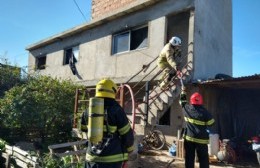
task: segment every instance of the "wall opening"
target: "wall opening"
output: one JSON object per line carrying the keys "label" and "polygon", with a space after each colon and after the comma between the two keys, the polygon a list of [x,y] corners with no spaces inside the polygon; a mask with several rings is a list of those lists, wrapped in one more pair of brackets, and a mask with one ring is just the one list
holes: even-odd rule
{"label": "wall opening", "polygon": [[136,28],[128,30],[123,32],[117,33],[113,35],[112,50],[112,54],[116,54],[124,52],[129,52],[127,51],[135,50],[147,47],[148,45],[148,27],[147,25]]}
{"label": "wall opening", "polygon": [[79,46],[75,46],[67,49],[65,49],[64,56],[63,65],[66,65],[70,63],[71,62],[75,64],[77,61],[78,63],[79,50]]}
{"label": "wall opening", "polygon": [[182,52],[182,57],[180,58],[182,62],[180,66],[184,66],[187,62],[186,60],[187,60],[188,49],[189,27],[190,11],[186,11],[176,14],[174,14],[167,16],[167,35],[166,42],[168,42],[172,36],[177,36],[181,38],[182,42],[181,50]]}
{"label": "wall opening", "polygon": [[171,112],[171,108],[170,106],[167,110],[159,120],[159,125],[170,125],[170,121],[171,117],[170,116]]}
{"label": "wall opening", "polygon": [[46,56],[42,56],[37,58],[36,59],[36,68],[37,70],[41,70],[46,68]]}

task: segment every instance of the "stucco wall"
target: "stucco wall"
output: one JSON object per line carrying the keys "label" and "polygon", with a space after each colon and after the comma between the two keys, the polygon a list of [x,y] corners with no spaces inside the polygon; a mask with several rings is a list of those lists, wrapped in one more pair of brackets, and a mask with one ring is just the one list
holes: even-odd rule
{"label": "stucco wall", "polygon": [[[30,51],[29,67],[34,67],[35,61],[34,57],[40,56],[40,54],[47,54],[47,66],[45,70],[41,70],[39,73],[56,77],[63,79],[72,79],[73,81],[82,82],[87,85],[94,85],[96,81],[103,77],[111,77],[117,82],[125,82],[137,72],[141,69],[143,65],[148,63],[157,56],[163,47],[167,34],[166,30],[167,22],[166,16],[173,13],[177,13],[181,11],[189,9],[193,4],[193,0],[181,1],[183,0],[170,0],[168,1],[163,1],[154,6],[145,8],[144,10],[130,14],[121,18],[103,24],[94,28],[82,32],[43,47]],[[144,49],[129,52],[115,55],[111,55],[112,34],[118,31],[148,23],[148,47]],[[63,53],[63,49],[73,46],[80,43],[79,50],[80,48],[79,60],[76,64],[79,74],[79,76],[73,76],[68,65],[62,65]],[[155,62],[154,65],[150,66],[152,69],[155,65]]]}
{"label": "stucco wall", "polygon": [[[105,20],[103,24],[62,39],[61,40],[37,49],[30,50],[29,68],[33,69],[36,60],[32,57],[37,57],[41,54],[47,54],[47,69],[39,71],[42,74],[47,74],[64,79],[71,79],[78,82],[83,82],[87,85],[94,84],[100,77],[111,77],[118,82],[124,82],[141,69],[143,65],[148,63],[158,55],[166,40],[171,32],[167,32],[167,18],[174,15],[191,8],[195,6],[194,11],[190,17],[195,19],[190,19],[188,35],[185,35],[185,41],[188,40],[189,47],[188,52],[192,51],[192,55],[188,59],[193,62],[194,71],[194,75],[193,79],[203,79],[214,78],[215,74],[222,73],[232,76],[232,5],[231,0],[209,0],[205,1],[197,0],[165,0],[159,2],[152,6],[147,7],[141,10],[122,17],[109,22]],[[111,56],[112,34],[118,31],[147,23],[149,28],[148,33],[148,48],[136,51]],[[76,44],[80,44],[80,52],[79,61],[76,66],[80,76],[73,76],[68,65],[62,65],[63,53],[64,48],[71,47]]]}
{"label": "stucco wall", "polygon": [[195,0],[195,15],[194,38],[194,79],[201,79],[214,78],[217,73],[223,73],[228,75],[232,75],[232,5],[231,0]]}

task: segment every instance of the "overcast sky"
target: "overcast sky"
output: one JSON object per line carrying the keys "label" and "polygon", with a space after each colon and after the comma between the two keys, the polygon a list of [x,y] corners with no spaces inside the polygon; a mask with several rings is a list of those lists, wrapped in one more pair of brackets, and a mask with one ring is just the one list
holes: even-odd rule
{"label": "overcast sky", "polygon": [[[84,23],[90,21],[91,11],[91,0],[46,0],[42,1],[36,0],[2,0],[0,7],[1,14],[0,15],[0,58],[6,58],[13,64],[21,66],[27,66],[28,62],[28,52],[24,49],[28,46],[34,43]],[[259,10],[260,4],[260,0],[233,0],[233,75],[234,77],[260,74],[260,14]]]}

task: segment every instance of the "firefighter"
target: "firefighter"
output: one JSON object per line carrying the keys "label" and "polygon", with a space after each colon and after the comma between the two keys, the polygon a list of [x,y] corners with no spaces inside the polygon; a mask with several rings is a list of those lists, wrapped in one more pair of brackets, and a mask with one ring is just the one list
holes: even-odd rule
{"label": "firefighter", "polygon": [[180,104],[181,104],[184,116],[185,123],[186,125],[184,129],[184,138],[185,160],[185,167],[188,168],[194,168],[195,152],[196,150],[200,166],[200,168],[209,168],[208,144],[209,142],[209,134],[207,130],[209,126],[210,126],[214,123],[214,119],[213,119],[211,114],[203,107],[203,98],[201,94],[197,92],[191,95],[190,99],[190,103],[191,104],[187,103],[185,87],[182,87],[182,89],[180,97]]}
{"label": "firefighter", "polygon": [[[131,152],[133,152],[134,137],[133,132],[129,123],[126,115],[124,111],[120,105],[116,102],[115,97],[117,90],[117,86],[112,80],[108,79],[103,79],[98,82],[96,86],[96,90],[95,99],[103,99],[104,107],[104,121],[102,126],[103,128],[103,135],[102,142],[96,147],[92,144],[91,139],[89,139],[87,152],[86,159],[85,168],[121,168],[123,163],[128,160],[128,157]],[[88,134],[93,128],[92,133],[95,133],[94,129],[91,125],[89,119],[87,122],[89,122],[86,129],[86,122],[84,123],[83,129],[88,130]],[[92,112],[89,108],[88,113]],[[93,125],[98,122],[94,122]],[[98,150],[94,150],[94,149],[98,148]],[[95,115],[98,116],[102,115]]]}
{"label": "firefighter", "polygon": [[177,64],[179,64],[181,53],[180,47],[182,42],[180,38],[175,36],[174,35],[164,47],[160,53],[160,54],[157,61],[157,65],[162,71],[163,69],[163,73],[160,78],[160,87],[163,88],[170,82],[172,77],[174,77],[178,69],[177,68]]}

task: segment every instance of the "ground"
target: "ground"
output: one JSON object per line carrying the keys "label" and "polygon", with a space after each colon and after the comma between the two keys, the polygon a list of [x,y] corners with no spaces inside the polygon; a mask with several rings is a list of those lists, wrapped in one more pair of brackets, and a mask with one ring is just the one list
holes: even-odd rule
{"label": "ground", "polygon": [[[136,160],[128,162],[128,167],[126,168],[184,168],[184,161],[185,160],[174,157],[168,155],[168,151],[163,151],[157,152],[151,151],[151,152],[144,154],[138,154]],[[217,161],[213,163],[210,163],[210,168],[223,168],[221,167],[230,168],[260,168],[259,164],[256,162],[239,162],[239,161],[235,164],[229,164]],[[195,168],[199,168],[199,164],[197,163],[195,163]]]}
{"label": "ground", "polygon": [[[128,162],[128,164],[127,168],[184,168],[184,160],[176,157],[169,156],[168,150],[152,151],[152,150],[143,154],[139,154],[135,155],[137,156],[135,160],[131,161]],[[260,168],[260,167],[255,156],[255,159],[254,156],[250,156],[251,158],[252,159],[246,161],[240,160],[239,160],[234,164],[229,164],[217,161],[210,163],[210,168],[224,168],[222,167],[229,168]],[[16,145],[25,150],[29,150],[29,149],[33,148],[33,144],[31,143],[21,142],[16,144]],[[199,164],[195,162],[195,168],[199,168]]]}

